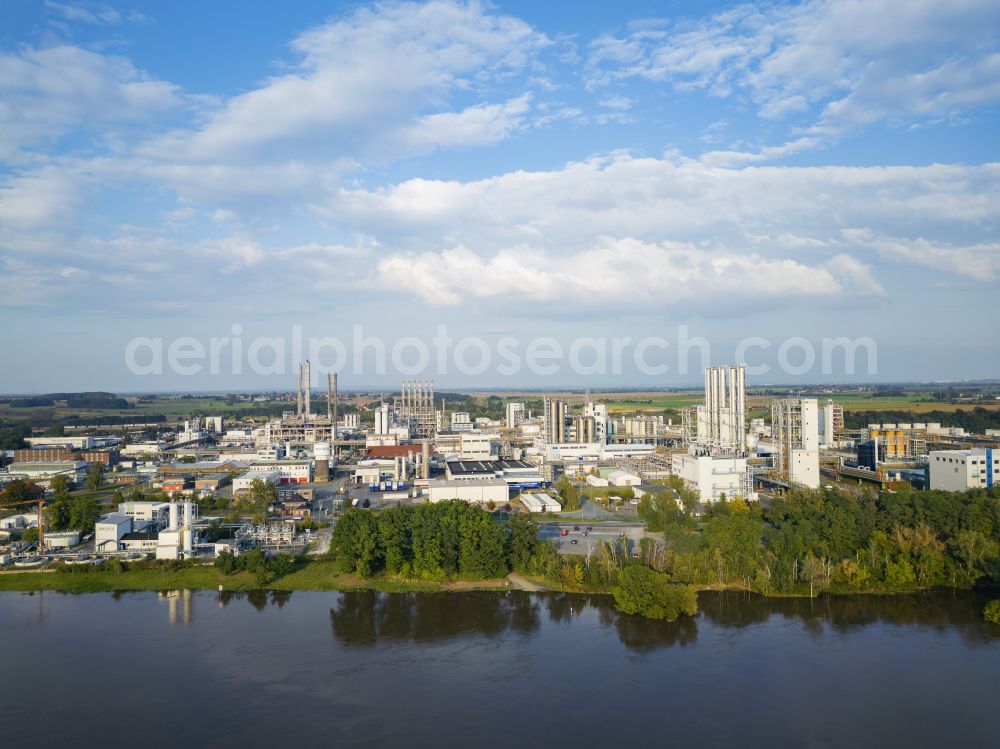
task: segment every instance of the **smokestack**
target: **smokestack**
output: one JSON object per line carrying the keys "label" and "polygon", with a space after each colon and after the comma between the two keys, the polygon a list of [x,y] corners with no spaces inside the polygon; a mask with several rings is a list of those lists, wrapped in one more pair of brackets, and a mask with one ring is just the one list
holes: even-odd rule
{"label": "smokestack", "polygon": [[331,419],[332,415],[332,404],[331,399],[332,395],[331,390],[331,373],[328,372],[327,377],[327,420]]}
{"label": "smokestack", "polygon": [[303,405],[302,378],[303,374],[301,361],[299,362],[297,368],[297,408],[296,412],[298,416],[302,416]]}
{"label": "smokestack", "polygon": [[422,444],[422,471],[424,479],[429,479],[430,447],[430,441],[425,439]]}
{"label": "smokestack", "polygon": [[312,415],[311,408],[311,368],[310,361],[306,359],[305,364],[305,413],[307,417]]}
{"label": "smokestack", "polygon": [[338,448],[336,444],[337,436],[338,404],[338,376],[335,371],[332,375],[333,391],[333,403],[331,435],[334,442],[332,450],[332,456],[334,461],[336,461],[337,453]]}

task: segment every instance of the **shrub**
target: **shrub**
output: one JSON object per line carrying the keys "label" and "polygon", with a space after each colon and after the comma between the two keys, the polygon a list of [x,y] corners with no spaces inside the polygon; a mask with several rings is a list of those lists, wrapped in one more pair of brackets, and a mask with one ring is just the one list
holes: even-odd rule
{"label": "shrub", "polygon": [[996,624],[1000,624],[1000,599],[996,599],[990,601],[985,607],[983,613],[984,619],[988,622]]}

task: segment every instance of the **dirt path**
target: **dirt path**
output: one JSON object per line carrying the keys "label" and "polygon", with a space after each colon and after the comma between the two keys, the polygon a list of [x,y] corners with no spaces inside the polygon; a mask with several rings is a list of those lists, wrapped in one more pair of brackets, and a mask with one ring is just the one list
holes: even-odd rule
{"label": "dirt path", "polygon": [[523,577],[513,572],[506,577],[514,587],[521,590],[532,592],[543,592],[548,589]]}

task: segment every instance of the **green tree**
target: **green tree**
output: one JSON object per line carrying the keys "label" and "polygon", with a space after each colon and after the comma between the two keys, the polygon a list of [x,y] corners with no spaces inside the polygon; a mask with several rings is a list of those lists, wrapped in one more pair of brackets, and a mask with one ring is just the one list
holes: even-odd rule
{"label": "green tree", "polygon": [[86,477],[86,488],[90,491],[97,491],[102,486],[105,473],[105,468],[103,464],[95,462],[90,464],[89,471]]}
{"label": "green tree", "polygon": [[261,479],[254,479],[251,483],[248,499],[251,509],[253,522],[258,524],[263,523],[267,516],[269,508],[277,502],[277,490],[274,484],[268,481]]}
{"label": "green tree", "polygon": [[535,554],[539,542],[537,537],[538,531],[538,525],[526,514],[518,513],[510,518],[510,562],[515,569],[526,570],[530,565]]}
{"label": "green tree", "polygon": [[46,527],[54,531],[62,531],[69,527],[70,517],[70,509],[71,501],[68,494],[59,494],[45,507],[45,521]]}
{"label": "green tree", "polygon": [[62,474],[58,474],[51,479],[49,487],[55,496],[58,496],[68,494],[69,490],[69,482],[68,477]]}
{"label": "green tree", "polygon": [[826,560],[820,559],[810,555],[802,562],[801,575],[802,579],[809,584],[810,597],[814,597],[817,592],[825,588],[829,582],[829,577],[827,564]]}
{"label": "green tree", "polygon": [[612,590],[618,609],[627,614],[637,614],[654,619],[676,620],[681,614],[694,615],[697,611],[697,597],[695,589],[691,586],[671,583],[665,574],[657,573],[637,562],[628,562],[618,575],[618,583]]}
{"label": "green tree", "polygon": [[3,503],[9,505],[28,503],[32,500],[32,494],[28,487],[28,482],[19,480],[8,484],[0,495],[0,499],[2,499]]}
{"label": "green tree", "polygon": [[72,499],[69,504],[69,515],[66,527],[86,533],[93,532],[96,521],[100,516],[100,505],[93,496],[84,496]]}
{"label": "green tree", "polygon": [[964,565],[966,574],[970,582],[974,582],[986,572],[986,561],[1000,555],[1000,544],[979,530],[961,530],[953,543],[954,552],[959,561]]}
{"label": "green tree", "polygon": [[23,531],[21,538],[22,541],[29,544],[34,544],[38,543],[39,533],[37,526],[31,526]]}
{"label": "green tree", "polygon": [[572,483],[568,477],[564,475],[556,484],[556,488],[563,505],[564,511],[574,511],[580,509],[581,504],[579,489]]}

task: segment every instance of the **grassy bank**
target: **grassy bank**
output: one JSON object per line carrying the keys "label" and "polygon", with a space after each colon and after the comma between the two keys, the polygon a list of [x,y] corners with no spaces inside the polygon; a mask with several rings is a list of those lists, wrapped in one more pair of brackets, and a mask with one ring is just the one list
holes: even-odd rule
{"label": "grassy bank", "polygon": [[242,591],[262,588],[286,591],[302,590],[333,591],[371,589],[387,592],[427,592],[506,588],[506,580],[465,581],[461,580],[441,582],[397,579],[379,575],[368,579],[341,572],[335,562],[318,560],[299,563],[291,573],[260,586],[249,571],[226,575],[213,566],[184,567],[176,570],[153,568],[129,569],[119,572],[98,569],[83,571],[49,570],[0,573],[0,591],[25,591],[49,590],[73,593],[92,593],[99,592],[192,589],[217,590],[221,584],[226,590]]}

